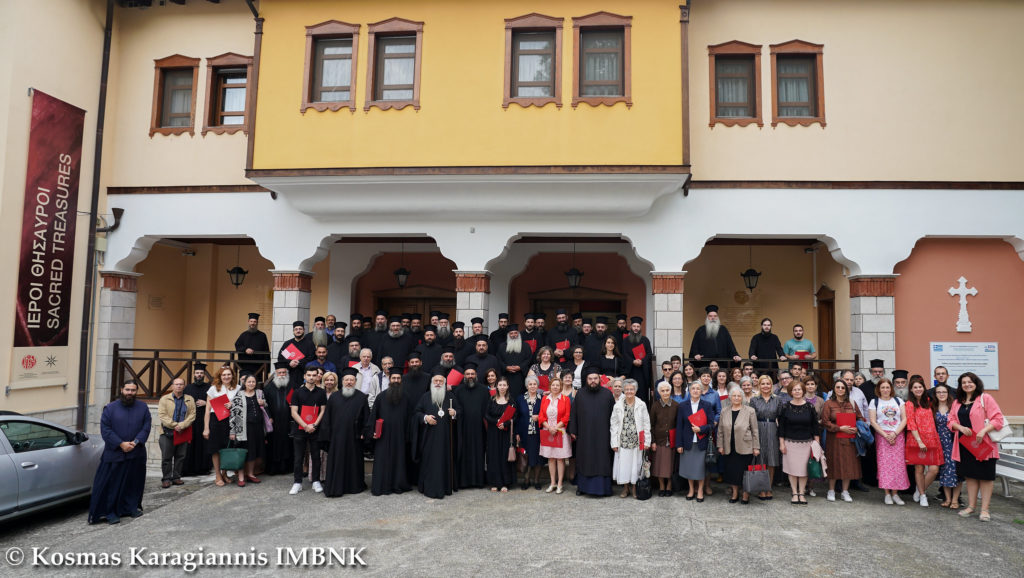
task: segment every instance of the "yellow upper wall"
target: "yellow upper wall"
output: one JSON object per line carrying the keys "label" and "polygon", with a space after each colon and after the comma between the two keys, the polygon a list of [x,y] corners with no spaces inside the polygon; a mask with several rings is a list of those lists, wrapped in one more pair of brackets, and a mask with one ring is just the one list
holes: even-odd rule
{"label": "yellow upper wall", "polygon": [[[773,180],[936,180],[1024,181],[1024,166],[1018,160],[1024,148],[1024,116],[1018,113],[1024,86],[1019,60],[1024,51],[1024,2],[1008,0],[963,3],[946,0],[926,2],[894,2],[890,0],[811,2],[804,0],[717,0],[694,2],[690,22],[691,51],[692,172],[696,180],[768,179]],[[769,46],[794,39],[823,44],[826,126],[771,126],[771,80]],[[708,46],[733,40],[762,45],[761,92],[765,127],[709,127],[710,104]]]}
{"label": "yellow upper wall", "polygon": [[[257,108],[254,169],[396,166],[592,165],[679,165],[682,158],[679,2],[647,0],[612,3],[579,1],[549,2],[487,2],[460,0],[429,2],[405,0],[365,2],[263,0],[259,7],[265,20]],[[571,106],[573,72],[572,18],[602,10],[632,17],[632,108],[620,103],[611,107]],[[502,108],[505,53],[504,20],[535,12],[564,18],[562,48],[562,107]],[[364,110],[367,59],[367,25],[394,17],[424,22],[420,110]],[[356,111],[300,112],[305,46],[305,27],[333,19],[360,25],[356,87]]]}

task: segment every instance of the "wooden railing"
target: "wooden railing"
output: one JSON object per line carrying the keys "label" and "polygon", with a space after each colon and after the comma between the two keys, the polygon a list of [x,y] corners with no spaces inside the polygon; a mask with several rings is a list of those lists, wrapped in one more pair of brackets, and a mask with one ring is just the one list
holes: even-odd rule
{"label": "wooden railing", "polygon": [[149,349],[135,348],[121,348],[116,342],[113,347],[113,354],[111,380],[111,400],[118,398],[125,380],[133,378],[138,388],[137,398],[144,400],[155,400],[167,393],[173,380],[180,377],[188,384],[192,382],[194,373],[193,369],[196,362],[201,362],[207,364],[207,372],[213,376],[221,366],[227,365],[232,368],[237,376],[241,365],[251,368],[258,365],[258,369],[249,372],[255,374],[260,385],[265,382],[271,372],[269,362],[270,352],[255,352],[267,360],[262,362],[239,361],[238,352],[222,350]]}

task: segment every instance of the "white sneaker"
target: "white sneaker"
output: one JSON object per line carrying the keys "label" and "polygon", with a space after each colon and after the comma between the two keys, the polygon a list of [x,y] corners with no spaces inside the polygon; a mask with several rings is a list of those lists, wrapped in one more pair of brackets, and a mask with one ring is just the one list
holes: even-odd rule
{"label": "white sneaker", "polygon": [[913,501],[915,502],[919,502],[920,498],[922,497],[919,491],[915,489],[915,491],[913,495]]}
{"label": "white sneaker", "polygon": [[835,494],[834,490],[829,490],[826,497],[827,501],[831,502],[835,502]]}
{"label": "white sneaker", "polygon": [[920,506],[924,507],[928,507],[929,506],[929,502],[928,501],[927,496],[921,494],[919,502]]}
{"label": "white sneaker", "polygon": [[809,496],[814,497],[818,496],[817,495],[813,489],[808,489],[808,492]]}
{"label": "white sneaker", "polygon": [[884,503],[887,505],[894,505],[893,496],[886,494],[884,499]]}
{"label": "white sneaker", "polygon": [[302,489],[302,484],[300,483],[294,483],[291,488],[289,492],[289,495],[295,495],[299,493]]}
{"label": "white sneaker", "polygon": [[893,495],[892,498],[893,502],[897,505],[901,506],[905,505],[905,502],[897,495]]}
{"label": "white sneaker", "polygon": [[853,502],[852,498],[848,491],[843,491],[841,495],[841,497],[844,502],[851,503]]}
{"label": "white sneaker", "polygon": [[323,492],[323,488],[320,482],[319,481],[316,481],[312,482],[312,487],[313,491],[317,493],[321,493]]}

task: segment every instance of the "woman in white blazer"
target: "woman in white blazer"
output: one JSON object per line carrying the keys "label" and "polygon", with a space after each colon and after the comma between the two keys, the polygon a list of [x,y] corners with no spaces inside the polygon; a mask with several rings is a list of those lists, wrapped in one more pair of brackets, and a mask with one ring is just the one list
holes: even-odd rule
{"label": "woman in white blazer", "polygon": [[643,460],[644,450],[651,444],[651,425],[648,411],[644,402],[636,397],[637,383],[634,379],[625,379],[623,383],[623,394],[616,403],[612,412],[610,428],[612,449],[615,453],[612,473],[615,482],[624,485],[620,497],[624,498],[631,494],[635,496],[635,484],[639,478]]}

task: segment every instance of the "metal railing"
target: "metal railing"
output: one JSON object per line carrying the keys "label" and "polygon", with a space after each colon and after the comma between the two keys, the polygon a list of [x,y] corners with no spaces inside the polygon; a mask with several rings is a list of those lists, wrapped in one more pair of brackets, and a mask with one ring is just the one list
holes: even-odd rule
{"label": "metal railing", "polygon": [[112,401],[117,398],[125,381],[132,378],[138,386],[137,398],[143,400],[156,400],[168,392],[174,379],[180,377],[188,384],[192,381],[194,363],[201,362],[208,366],[207,370],[211,375],[224,365],[230,366],[237,376],[242,367],[255,374],[259,383],[265,383],[270,372],[270,352],[257,352],[253,355],[265,356],[266,361],[239,361],[237,351],[218,350],[156,349],[132,348],[122,348],[115,342],[113,349],[110,396]]}
{"label": "metal railing", "polygon": [[[716,361],[721,367],[727,370],[733,366],[740,366],[747,361],[753,363],[757,374],[769,372],[773,374],[773,379],[777,380],[777,374],[782,371],[788,371],[791,364],[798,363],[806,367],[808,375],[814,375],[819,391],[825,391],[830,390],[833,384],[833,375],[836,370],[847,370],[860,371],[860,357],[858,353],[851,359],[788,359],[784,361],[776,359],[759,359],[755,360],[744,358],[739,362],[735,362],[732,358],[704,358],[700,359],[684,358],[683,363],[690,363],[699,369],[708,366],[711,361]],[[777,364],[778,369],[766,369],[765,366],[772,363]]]}

